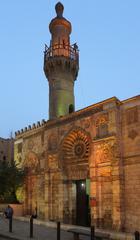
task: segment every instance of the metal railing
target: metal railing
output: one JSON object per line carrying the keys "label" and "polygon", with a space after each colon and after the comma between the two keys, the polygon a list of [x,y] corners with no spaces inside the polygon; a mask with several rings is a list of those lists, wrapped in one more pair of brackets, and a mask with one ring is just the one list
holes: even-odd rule
{"label": "metal railing", "polygon": [[61,44],[57,44],[49,47],[46,46],[48,45],[45,45],[44,58],[44,59],[46,62],[49,58],[57,56],[62,56],[70,58],[72,60],[76,61],[78,64],[79,60],[79,53],[78,46],[76,44],[70,45],[72,46],[68,45]]}

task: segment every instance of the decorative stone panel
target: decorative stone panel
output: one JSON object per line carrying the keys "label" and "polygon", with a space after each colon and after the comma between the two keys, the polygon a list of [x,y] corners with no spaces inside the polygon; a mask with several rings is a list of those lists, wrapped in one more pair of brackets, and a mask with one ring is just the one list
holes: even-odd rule
{"label": "decorative stone panel", "polygon": [[138,122],[138,111],[137,107],[133,107],[126,110],[126,121],[127,125],[128,125]]}
{"label": "decorative stone panel", "polygon": [[57,135],[52,133],[49,137],[48,142],[48,151],[55,151],[57,148]]}
{"label": "decorative stone panel", "polygon": [[101,138],[108,135],[108,114],[102,114],[104,115],[100,115],[96,118],[95,122],[96,130],[96,136],[97,138]]}
{"label": "decorative stone panel", "polygon": [[37,156],[34,152],[29,152],[26,157],[25,160],[24,165],[26,169],[27,167],[28,171],[28,172],[33,173],[35,173],[39,171],[40,169],[40,164],[39,160]]}

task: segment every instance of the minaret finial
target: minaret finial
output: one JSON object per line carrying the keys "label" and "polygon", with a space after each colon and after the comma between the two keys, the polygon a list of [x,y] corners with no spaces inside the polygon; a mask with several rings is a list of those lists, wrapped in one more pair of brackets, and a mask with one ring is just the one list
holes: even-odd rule
{"label": "minaret finial", "polygon": [[63,17],[63,13],[64,7],[62,3],[60,2],[58,2],[55,7],[55,8],[57,15],[58,18],[62,18]]}

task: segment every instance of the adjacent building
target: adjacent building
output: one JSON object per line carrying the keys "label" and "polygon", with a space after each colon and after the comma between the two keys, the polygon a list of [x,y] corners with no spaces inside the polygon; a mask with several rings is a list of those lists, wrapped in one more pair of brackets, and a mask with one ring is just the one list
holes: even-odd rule
{"label": "adjacent building", "polygon": [[7,138],[9,139],[1,138],[0,136],[0,161],[6,161],[10,162],[14,160],[14,139],[12,138]]}

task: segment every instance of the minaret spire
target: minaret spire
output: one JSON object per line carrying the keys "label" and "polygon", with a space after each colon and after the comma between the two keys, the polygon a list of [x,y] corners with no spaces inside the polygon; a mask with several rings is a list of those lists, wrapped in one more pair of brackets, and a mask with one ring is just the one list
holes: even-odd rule
{"label": "minaret spire", "polygon": [[79,67],[79,53],[78,48],[76,44],[70,46],[70,35],[72,30],[71,23],[63,17],[64,6],[59,1],[55,7],[56,12],[57,16],[51,21],[49,27],[51,35],[51,42],[50,46],[45,48],[44,57],[44,71],[49,83],[49,119],[54,119],[58,117],[66,115],[74,111],[75,107],[74,94],[74,82],[77,78]]}
{"label": "minaret spire", "polygon": [[64,7],[62,3],[60,2],[58,2],[55,7],[55,8],[57,15],[58,18],[62,18],[63,16]]}

